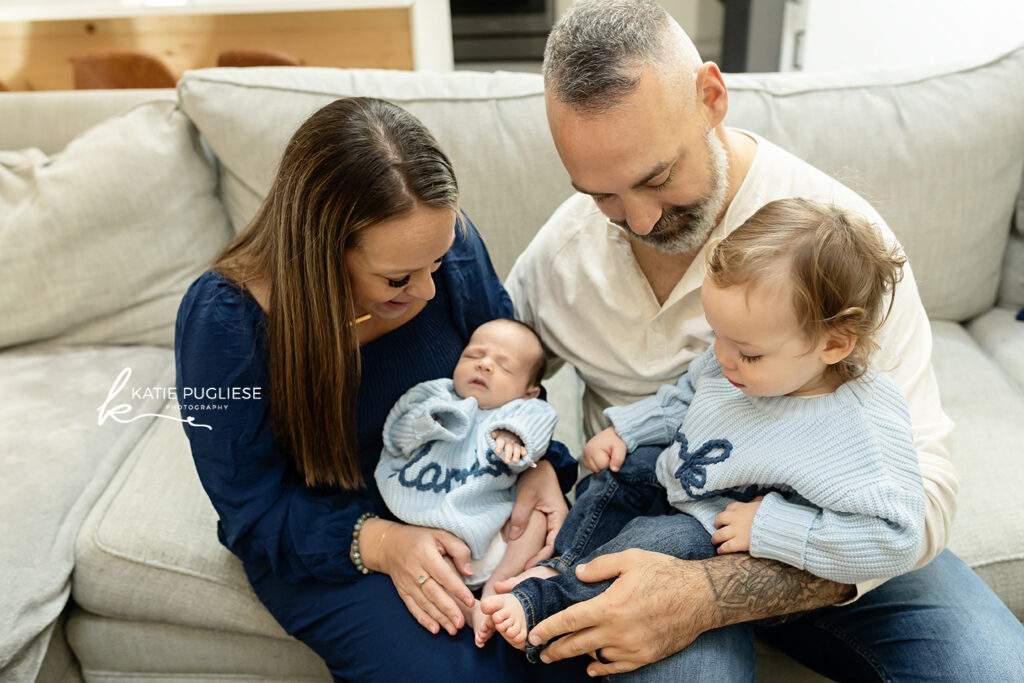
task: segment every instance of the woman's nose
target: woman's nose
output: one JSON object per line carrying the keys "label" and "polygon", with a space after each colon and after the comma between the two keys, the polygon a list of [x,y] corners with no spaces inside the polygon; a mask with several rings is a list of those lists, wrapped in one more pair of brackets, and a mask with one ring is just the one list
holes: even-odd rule
{"label": "woman's nose", "polygon": [[411,275],[410,282],[405,288],[405,292],[411,296],[426,300],[432,299],[436,293],[436,289],[429,269],[423,269]]}

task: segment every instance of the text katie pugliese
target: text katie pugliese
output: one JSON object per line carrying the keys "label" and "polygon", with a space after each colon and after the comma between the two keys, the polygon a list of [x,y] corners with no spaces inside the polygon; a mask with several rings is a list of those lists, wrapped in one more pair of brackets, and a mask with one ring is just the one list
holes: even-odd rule
{"label": "text katie pugliese", "polygon": [[[262,398],[261,387],[183,387],[181,401],[194,400],[202,401],[227,400],[258,400]],[[178,397],[177,387],[149,387],[143,388],[133,387],[131,393],[132,399],[153,399],[177,401]]]}

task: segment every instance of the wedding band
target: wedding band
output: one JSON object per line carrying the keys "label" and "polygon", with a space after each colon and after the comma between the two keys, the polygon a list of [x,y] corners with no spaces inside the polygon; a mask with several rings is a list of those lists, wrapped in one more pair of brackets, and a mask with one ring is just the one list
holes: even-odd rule
{"label": "wedding band", "polygon": [[595,656],[598,661],[603,664],[610,664],[612,661],[607,659],[602,655],[601,648],[595,649]]}
{"label": "wedding band", "polygon": [[428,575],[420,575],[417,579],[417,583],[420,587],[421,586],[430,578]]}

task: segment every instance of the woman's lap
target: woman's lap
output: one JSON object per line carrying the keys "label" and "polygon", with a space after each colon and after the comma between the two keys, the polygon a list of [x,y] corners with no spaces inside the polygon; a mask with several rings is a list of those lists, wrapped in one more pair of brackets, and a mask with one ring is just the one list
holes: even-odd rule
{"label": "woman's lap", "polygon": [[250,581],[261,600],[288,633],[306,644],[324,659],[335,679],[351,681],[440,680],[486,680],[490,683],[555,680],[568,682],[587,680],[585,662],[575,661],[556,665],[528,664],[522,652],[511,648],[497,634],[481,649],[475,646],[471,628],[465,626],[453,638],[443,631],[435,636],[418,624],[399,598],[389,577],[382,574],[371,574],[351,584],[329,584],[318,582],[291,583],[280,580],[270,574],[247,569]]}

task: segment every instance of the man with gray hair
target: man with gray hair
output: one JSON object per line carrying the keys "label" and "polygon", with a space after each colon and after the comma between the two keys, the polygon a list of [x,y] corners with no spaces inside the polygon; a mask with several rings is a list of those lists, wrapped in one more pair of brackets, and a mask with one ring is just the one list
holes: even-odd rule
{"label": "man with gray hair", "polygon": [[[570,361],[585,383],[584,418],[587,438],[606,427],[604,408],[635,402],[674,382],[713,340],[699,301],[708,241],[726,235],[767,202],[786,197],[802,197],[842,206],[868,217],[893,245],[897,241],[878,213],[856,193],[754,133],[724,126],[728,93],[717,65],[702,61],[683,29],[658,5],[647,0],[581,0],[559,21],[548,39],[544,68],[547,115],[556,148],[577,192],[557,210],[517,261],[506,283],[519,317],[536,329],[554,361]],[[632,671],[643,680],[754,680],[753,634],[758,634],[817,671],[840,680],[1024,680],[1024,629],[979,577],[945,547],[956,506],[957,479],[950,458],[952,424],[942,410],[931,362],[930,329],[909,264],[878,342],[877,367],[886,367],[908,401],[927,499],[925,548],[914,571],[899,577],[852,586],[834,583],[781,563],[736,553],[696,562],[638,549],[598,557],[576,571],[581,581],[615,580],[604,594],[565,610],[536,625],[529,642],[540,644],[567,633],[542,652],[546,662],[589,653],[591,676]],[[525,526],[526,506],[513,512],[512,525]]]}

